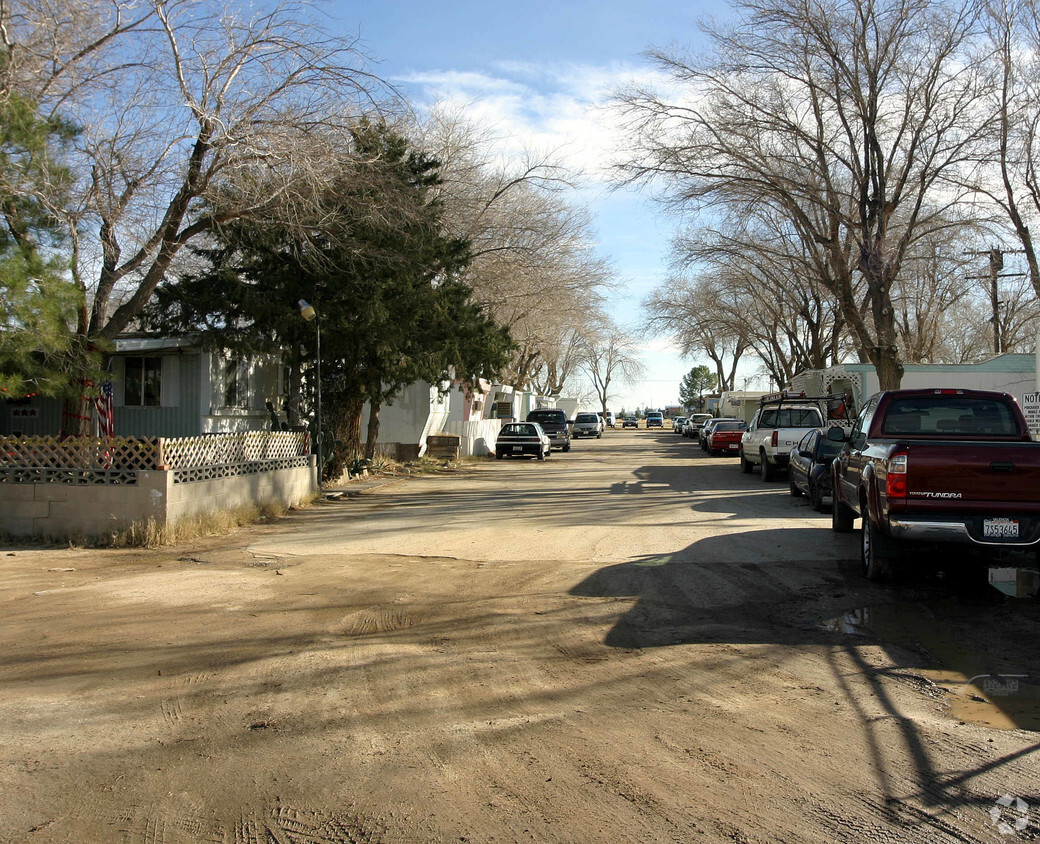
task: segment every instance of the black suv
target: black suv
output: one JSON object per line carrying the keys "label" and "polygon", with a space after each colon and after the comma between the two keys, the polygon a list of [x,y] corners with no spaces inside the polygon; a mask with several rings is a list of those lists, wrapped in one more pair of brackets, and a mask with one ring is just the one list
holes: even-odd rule
{"label": "black suv", "polygon": [[570,451],[571,437],[566,413],[562,410],[545,408],[531,411],[526,418],[526,422],[538,422],[549,437],[552,448],[558,448],[565,452]]}

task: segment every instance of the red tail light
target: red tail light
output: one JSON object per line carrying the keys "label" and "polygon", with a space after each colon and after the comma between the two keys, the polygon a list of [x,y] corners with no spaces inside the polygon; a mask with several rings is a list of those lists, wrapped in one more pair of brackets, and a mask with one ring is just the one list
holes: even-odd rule
{"label": "red tail light", "polygon": [[891,454],[887,466],[886,491],[888,498],[907,498],[907,468],[908,456],[904,449]]}
{"label": "red tail light", "polygon": [[771,444],[772,447],[778,447],[778,430],[775,429],[772,431]]}

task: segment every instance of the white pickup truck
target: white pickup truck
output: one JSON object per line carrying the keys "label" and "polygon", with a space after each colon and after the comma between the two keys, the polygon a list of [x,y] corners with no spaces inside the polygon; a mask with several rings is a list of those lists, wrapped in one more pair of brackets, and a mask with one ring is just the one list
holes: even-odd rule
{"label": "white pickup truck", "polygon": [[825,428],[824,413],[825,405],[818,399],[799,396],[764,400],[742,436],[739,451],[741,470],[745,473],[752,473],[758,467],[764,481],[774,480],[778,470],[787,468],[791,451],[808,431]]}

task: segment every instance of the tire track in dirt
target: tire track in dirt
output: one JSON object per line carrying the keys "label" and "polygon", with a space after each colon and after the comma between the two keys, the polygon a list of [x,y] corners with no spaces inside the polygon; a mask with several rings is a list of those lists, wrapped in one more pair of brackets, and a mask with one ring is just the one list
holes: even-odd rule
{"label": "tire track in dirt", "polygon": [[381,823],[354,813],[347,814],[308,810],[288,805],[278,805],[270,810],[265,818],[244,817],[233,827],[234,844],[380,844],[384,841],[385,827]]}

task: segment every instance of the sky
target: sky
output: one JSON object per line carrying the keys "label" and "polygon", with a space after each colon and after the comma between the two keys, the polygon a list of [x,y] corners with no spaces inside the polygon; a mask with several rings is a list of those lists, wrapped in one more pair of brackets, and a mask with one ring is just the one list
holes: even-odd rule
{"label": "sky", "polygon": [[[335,0],[327,9],[341,35],[356,35],[379,76],[395,85],[418,109],[439,99],[466,103],[472,121],[492,127],[496,133],[542,150],[557,150],[566,162],[586,173],[585,183],[573,200],[590,209],[598,239],[597,254],[612,264],[619,284],[607,308],[616,321],[634,332],[641,324],[643,299],[668,277],[668,249],[678,221],[663,215],[647,196],[632,189],[613,189],[606,174],[615,139],[604,104],[616,87],[653,71],[642,54],[648,47],[698,46],[696,21],[704,15],[726,16],[724,2],[698,2],[593,0],[528,0],[521,4],[400,0],[364,3]],[[677,404],[680,379],[695,365],[709,361],[682,358],[667,337],[645,337],[640,343],[647,376],[631,387],[621,386],[608,402],[611,410]]]}

